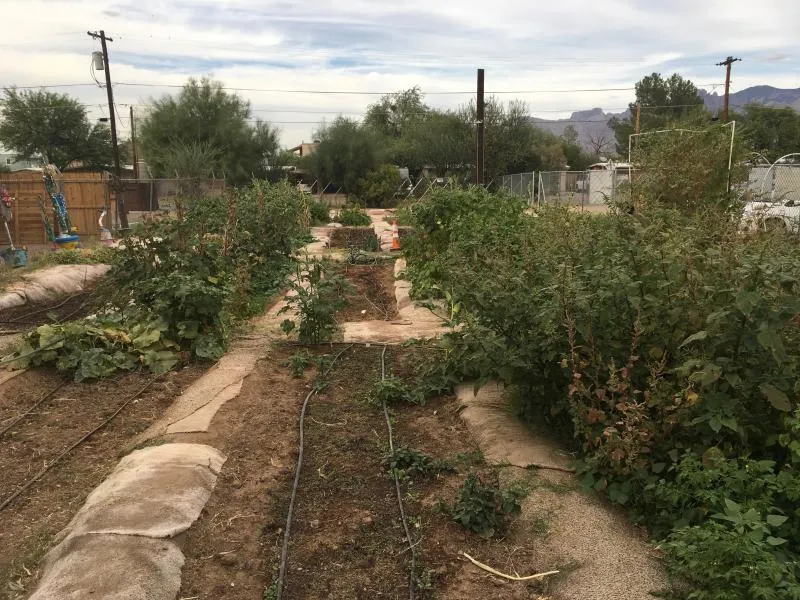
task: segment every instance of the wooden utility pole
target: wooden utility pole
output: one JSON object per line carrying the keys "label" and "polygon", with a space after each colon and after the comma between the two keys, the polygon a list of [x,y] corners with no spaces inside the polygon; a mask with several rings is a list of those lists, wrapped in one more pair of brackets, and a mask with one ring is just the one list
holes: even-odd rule
{"label": "wooden utility pole", "polygon": [[113,95],[113,90],[111,85],[110,68],[107,46],[107,42],[113,42],[113,39],[106,36],[102,29],[98,32],[86,32],[91,38],[100,39],[103,56],[103,64],[105,75],[109,112],[113,152],[115,172],[115,191],[117,210],[121,228],[126,230],[129,228],[127,216],[125,209],[123,196],[120,183],[121,177],[121,170],[118,145],[117,141],[116,122]]}
{"label": "wooden utility pole", "polygon": [[723,120],[726,124],[729,120],[729,99],[730,87],[731,67],[734,62],[741,61],[741,59],[728,56],[726,60],[716,64],[719,66],[726,66],[726,73],[724,97]]}
{"label": "wooden utility pole", "polygon": [[635,134],[641,134],[641,119],[640,121],[641,113],[641,105],[637,102],[635,113]]}
{"label": "wooden utility pole", "polygon": [[477,69],[477,117],[476,122],[477,126],[476,135],[476,168],[475,181],[476,185],[484,185],[485,155],[485,108],[484,85],[484,69]]}
{"label": "wooden utility pole", "polygon": [[134,178],[138,180],[139,178],[139,172],[137,151],[136,142],[136,135],[134,115],[134,109],[132,105],[129,107],[130,111],[131,133],[131,148],[134,171]]}

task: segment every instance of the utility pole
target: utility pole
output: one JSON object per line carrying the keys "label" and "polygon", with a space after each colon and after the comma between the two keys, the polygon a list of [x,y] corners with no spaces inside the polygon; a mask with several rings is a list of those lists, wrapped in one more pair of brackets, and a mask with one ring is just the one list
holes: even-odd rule
{"label": "utility pole", "polygon": [[138,180],[139,178],[139,172],[137,151],[136,142],[136,135],[134,115],[134,109],[132,105],[129,107],[130,111],[131,133],[131,141],[132,157],[134,169],[134,178]]}
{"label": "utility pole", "polygon": [[477,69],[477,112],[476,151],[476,168],[475,181],[476,185],[484,185],[485,155],[484,157],[485,148],[485,108],[484,85],[484,69]]}
{"label": "utility pole", "polygon": [[731,67],[734,62],[741,61],[741,59],[728,56],[726,60],[715,64],[718,66],[726,66],[726,74],[724,98],[723,119],[726,124],[729,120],[729,97],[730,85]]}
{"label": "utility pole", "polygon": [[113,42],[113,39],[106,36],[102,29],[98,32],[86,32],[91,38],[100,39],[103,56],[103,65],[105,74],[106,86],[108,100],[111,132],[115,172],[115,182],[114,186],[115,190],[117,210],[121,228],[125,230],[129,228],[127,216],[125,209],[123,196],[120,183],[121,177],[121,170],[117,140],[115,110],[113,96],[113,90],[111,84],[110,67],[106,41]]}
{"label": "utility pole", "polygon": [[640,103],[636,103],[635,120],[635,134],[640,134],[641,130],[640,124],[641,124],[640,118],[641,116],[641,107]]}

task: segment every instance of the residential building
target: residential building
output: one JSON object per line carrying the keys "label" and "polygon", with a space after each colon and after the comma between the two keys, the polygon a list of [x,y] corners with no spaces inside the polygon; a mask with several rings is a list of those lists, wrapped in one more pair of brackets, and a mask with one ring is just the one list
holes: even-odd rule
{"label": "residential building", "polygon": [[34,158],[18,158],[17,154],[1,146],[0,147],[0,170],[17,171],[32,168],[36,168],[41,166],[41,159],[36,157]]}

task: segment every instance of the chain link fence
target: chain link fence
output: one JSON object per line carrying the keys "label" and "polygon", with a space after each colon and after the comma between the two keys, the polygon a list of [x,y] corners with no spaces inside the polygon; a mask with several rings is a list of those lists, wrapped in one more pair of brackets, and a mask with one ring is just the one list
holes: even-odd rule
{"label": "chain link fence", "polygon": [[761,183],[759,194],[761,200],[791,206],[795,205],[800,206],[800,153],[794,153],[777,160],[764,174]]}
{"label": "chain link fence", "polygon": [[496,181],[498,188],[506,191],[529,202],[529,204],[534,204],[535,200],[536,184],[536,172],[522,173],[506,175],[501,176],[500,180]]}

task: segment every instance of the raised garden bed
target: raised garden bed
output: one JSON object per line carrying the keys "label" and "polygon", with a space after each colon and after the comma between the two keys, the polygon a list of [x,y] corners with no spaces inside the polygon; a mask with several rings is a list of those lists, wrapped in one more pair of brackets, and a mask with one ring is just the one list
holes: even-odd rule
{"label": "raised garden bed", "polygon": [[330,231],[330,248],[348,248],[354,246],[362,249],[373,250],[379,249],[379,243],[375,234],[374,228],[368,225],[363,227],[344,227],[332,228]]}

